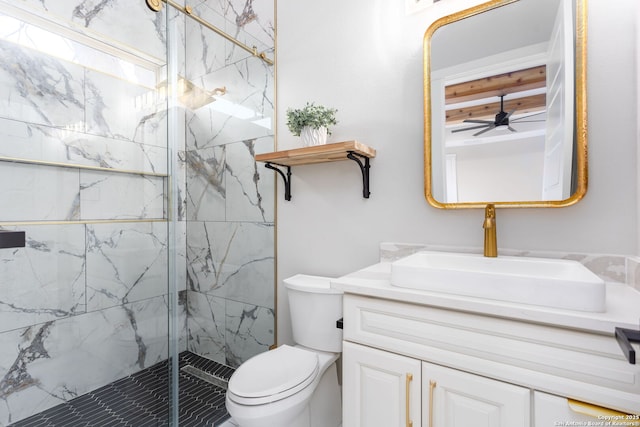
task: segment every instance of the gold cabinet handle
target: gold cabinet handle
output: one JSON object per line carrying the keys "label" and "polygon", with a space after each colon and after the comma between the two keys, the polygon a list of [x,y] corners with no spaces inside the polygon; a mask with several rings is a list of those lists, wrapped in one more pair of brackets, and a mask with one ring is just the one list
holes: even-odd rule
{"label": "gold cabinet handle", "polygon": [[406,427],[412,427],[413,423],[410,416],[410,391],[411,381],[413,380],[413,376],[411,373],[407,373],[406,376],[405,387],[406,385]]}
{"label": "gold cabinet handle", "polygon": [[429,426],[427,427],[433,427],[433,420],[434,416],[433,413],[434,393],[434,389],[436,386],[436,382],[432,380],[430,380],[429,385]]}
{"label": "gold cabinet handle", "polygon": [[621,416],[623,417],[627,415],[621,412],[599,406],[576,400],[567,398],[567,401],[569,406],[572,411],[577,413],[595,418],[606,416]]}

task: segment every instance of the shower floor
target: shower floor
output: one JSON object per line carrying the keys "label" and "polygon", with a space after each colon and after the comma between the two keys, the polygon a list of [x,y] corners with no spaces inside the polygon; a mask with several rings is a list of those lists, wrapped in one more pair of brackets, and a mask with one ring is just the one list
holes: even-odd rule
{"label": "shower floor", "polygon": [[[131,427],[168,426],[168,374],[168,361],[163,361],[132,375],[116,381],[91,392],[12,424],[8,427]],[[225,405],[225,388],[212,383],[219,382],[212,376],[228,380],[234,369],[189,352],[182,352],[179,356],[179,423],[181,427],[219,426],[229,418]],[[210,378],[209,382],[199,377]]]}

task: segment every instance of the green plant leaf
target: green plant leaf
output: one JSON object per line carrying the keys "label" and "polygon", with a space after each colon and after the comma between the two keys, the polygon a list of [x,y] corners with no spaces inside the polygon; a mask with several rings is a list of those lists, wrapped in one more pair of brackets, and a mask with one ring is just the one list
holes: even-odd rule
{"label": "green plant leaf", "polygon": [[331,135],[330,126],[338,123],[335,117],[338,110],[307,102],[304,108],[300,109],[294,109],[290,108],[286,110],[287,121],[286,123],[289,130],[296,136],[300,136],[303,127],[308,126],[317,129],[321,127],[326,127],[329,135]]}

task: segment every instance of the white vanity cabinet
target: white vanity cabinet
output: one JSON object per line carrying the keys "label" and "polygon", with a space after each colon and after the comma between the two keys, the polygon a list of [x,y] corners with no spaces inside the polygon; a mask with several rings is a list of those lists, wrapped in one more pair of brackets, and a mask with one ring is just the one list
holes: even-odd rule
{"label": "white vanity cabinet", "polygon": [[351,343],[345,342],[343,348],[343,408],[349,408],[343,411],[343,426],[379,427],[408,426],[412,424],[418,426],[421,415],[420,409],[421,399],[421,362],[415,359]]}
{"label": "white vanity cabinet", "polygon": [[[344,296],[343,401],[343,426],[390,427],[396,426],[455,427],[469,426],[546,427],[603,422],[628,414],[640,414],[640,366],[627,363],[613,337],[602,333],[458,310],[369,296],[346,292]],[[621,425],[640,426],[629,422]]]}
{"label": "white vanity cabinet", "polygon": [[530,390],[525,388],[467,373],[388,352],[345,341],[343,351],[343,411],[343,425],[353,427],[403,427],[407,426],[444,427],[467,427],[472,426],[495,427],[529,427]]}
{"label": "white vanity cabinet", "polygon": [[429,363],[423,362],[422,376],[423,402],[423,415],[422,426],[429,427],[466,427],[471,426],[494,427],[528,427],[530,423],[530,389],[441,366]]}

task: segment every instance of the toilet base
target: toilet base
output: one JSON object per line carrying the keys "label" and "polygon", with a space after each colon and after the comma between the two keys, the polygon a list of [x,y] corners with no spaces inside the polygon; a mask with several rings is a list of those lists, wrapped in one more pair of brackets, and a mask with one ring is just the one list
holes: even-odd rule
{"label": "toilet base", "polygon": [[313,427],[323,427],[327,426],[334,427],[339,427],[342,421],[341,388],[338,383],[338,377],[336,363],[334,362],[325,372],[317,389],[312,398],[309,406],[310,418],[308,426]]}

